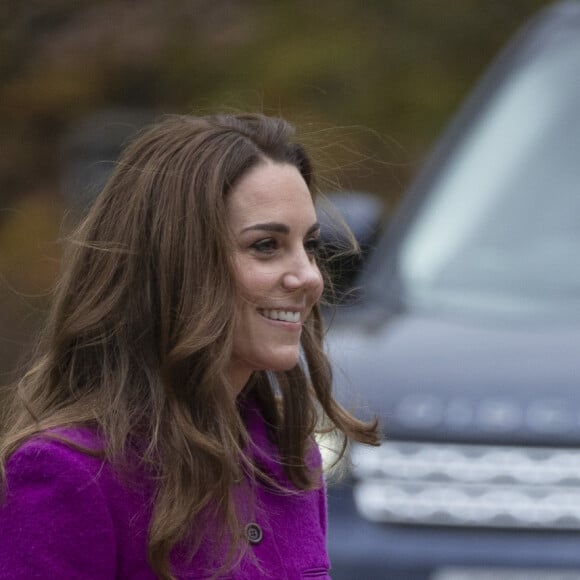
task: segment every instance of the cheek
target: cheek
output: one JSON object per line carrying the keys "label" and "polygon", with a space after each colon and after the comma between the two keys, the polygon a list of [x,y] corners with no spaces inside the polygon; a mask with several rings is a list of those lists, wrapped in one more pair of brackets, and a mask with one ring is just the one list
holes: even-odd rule
{"label": "cheek", "polygon": [[260,303],[264,298],[272,295],[273,288],[275,290],[277,277],[273,272],[267,271],[250,263],[244,263],[242,260],[237,266],[235,274],[235,278],[237,298],[238,302],[250,304]]}
{"label": "cheek", "polygon": [[315,301],[318,301],[322,295],[322,294],[324,290],[324,278],[322,274],[318,268],[318,275],[316,283],[313,286],[313,294],[315,297]]}
{"label": "cheek", "polygon": [[317,294],[319,298],[321,296],[323,291],[324,291],[324,276],[323,276],[319,266],[317,266],[316,269],[316,274],[317,274],[315,282],[313,285],[313,292]]}

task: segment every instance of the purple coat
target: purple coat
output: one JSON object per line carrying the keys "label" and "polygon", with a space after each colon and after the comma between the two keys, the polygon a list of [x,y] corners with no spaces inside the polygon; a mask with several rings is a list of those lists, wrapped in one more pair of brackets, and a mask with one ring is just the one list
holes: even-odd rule
{"label": "purple coat", "polygon": [[[54,578],[65,580],[153,580],[155,576],[147,562],[147,530],[149,525],[151,496],[146,485],[136,486],[122,482],[106,462],[73,449],[60,442],[37,437],[23,445],[10,459],[7,466],[8,492],[4,503],[0,505],[0,579],[27,580]],[[274,580],[297,580],[305,578],[328,579],[329,563],[326,550],[326,507],[324,485],[316,490],[284,494],[260,482],[256,488],[254,513],[247,529],[251,552],[233,572],[221,577],[236,580],[267,578]],[[267,436],[263,419],[256,406],[250,405],[245,412],[247,426],[256,447],[255,460],[267,473],[283,484],[290,485],[278,460],[278,452]],[[173,570],[179,580],[211,578],[210,542],[204,542],[191,563],[176,549],[172,555]],[[97,438],[90,430],[66,431],[77,442],[96,449],[99,444]],[[320,466],[320,455],[317,449],[311,453],[311,463]],[[206,523],[210,540],[211,526]]]}

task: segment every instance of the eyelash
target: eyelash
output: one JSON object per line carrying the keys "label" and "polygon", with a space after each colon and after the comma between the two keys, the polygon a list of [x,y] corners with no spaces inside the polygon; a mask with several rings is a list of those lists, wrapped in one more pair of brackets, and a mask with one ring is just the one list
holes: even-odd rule
{"label": "eyelash", "polygon": [[306,241],[305,246],[306,249],[309,254],[316,256],[319,254],[321,247],[322,243],[320,237],[314,237],[316,238],[311,238]]}
{"label": "eyelash", "polygon": [[[278,248],[278,241],[274,238],[266,238],[257,241],[250,246],[255,251],[261,254],[273,254]],[[321,241],[319,237],[307,239],[304,244],[305,249],[308,254],[315,257],[318,255],[321,247]]]}
{"label": "eyelash", "polygon": [[252,249],[260,253],[271,253],[276,250],[276,246],[277,246],[275,238],[267,238],[259,240],[251,245]]}

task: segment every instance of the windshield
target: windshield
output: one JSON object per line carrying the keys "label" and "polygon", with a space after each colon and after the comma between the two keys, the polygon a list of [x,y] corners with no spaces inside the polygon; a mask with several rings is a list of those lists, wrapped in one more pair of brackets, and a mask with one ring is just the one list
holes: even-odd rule
{"label": "windshield", "polygon": [[408,232],[400,250],[399,271],[408,305],[426,309],[440,308],[465,309],[529,317],[540,316],[580,316],[580,33],[573,36],[550,37],[555,42],[519,65],[498,90],[463,140],[448,165],[438,176],[427,201]]}

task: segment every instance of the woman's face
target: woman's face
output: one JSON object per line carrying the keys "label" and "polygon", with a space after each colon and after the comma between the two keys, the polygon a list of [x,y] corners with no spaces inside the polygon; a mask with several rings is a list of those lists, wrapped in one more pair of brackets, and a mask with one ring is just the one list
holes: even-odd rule
{"label": "woman's face", "polygon": [[238,293],[235,317],[233,352],[230,374],[234,387],[241,390],[254,370],[289,370],[299,361],[301,327],[323,292],[323,282],[316,260],[320,232],[309,189],[297,168],[292,165],[266,161],[248,172],[231,191],[228,200],[228,220],[234,236],[234,263]]}

